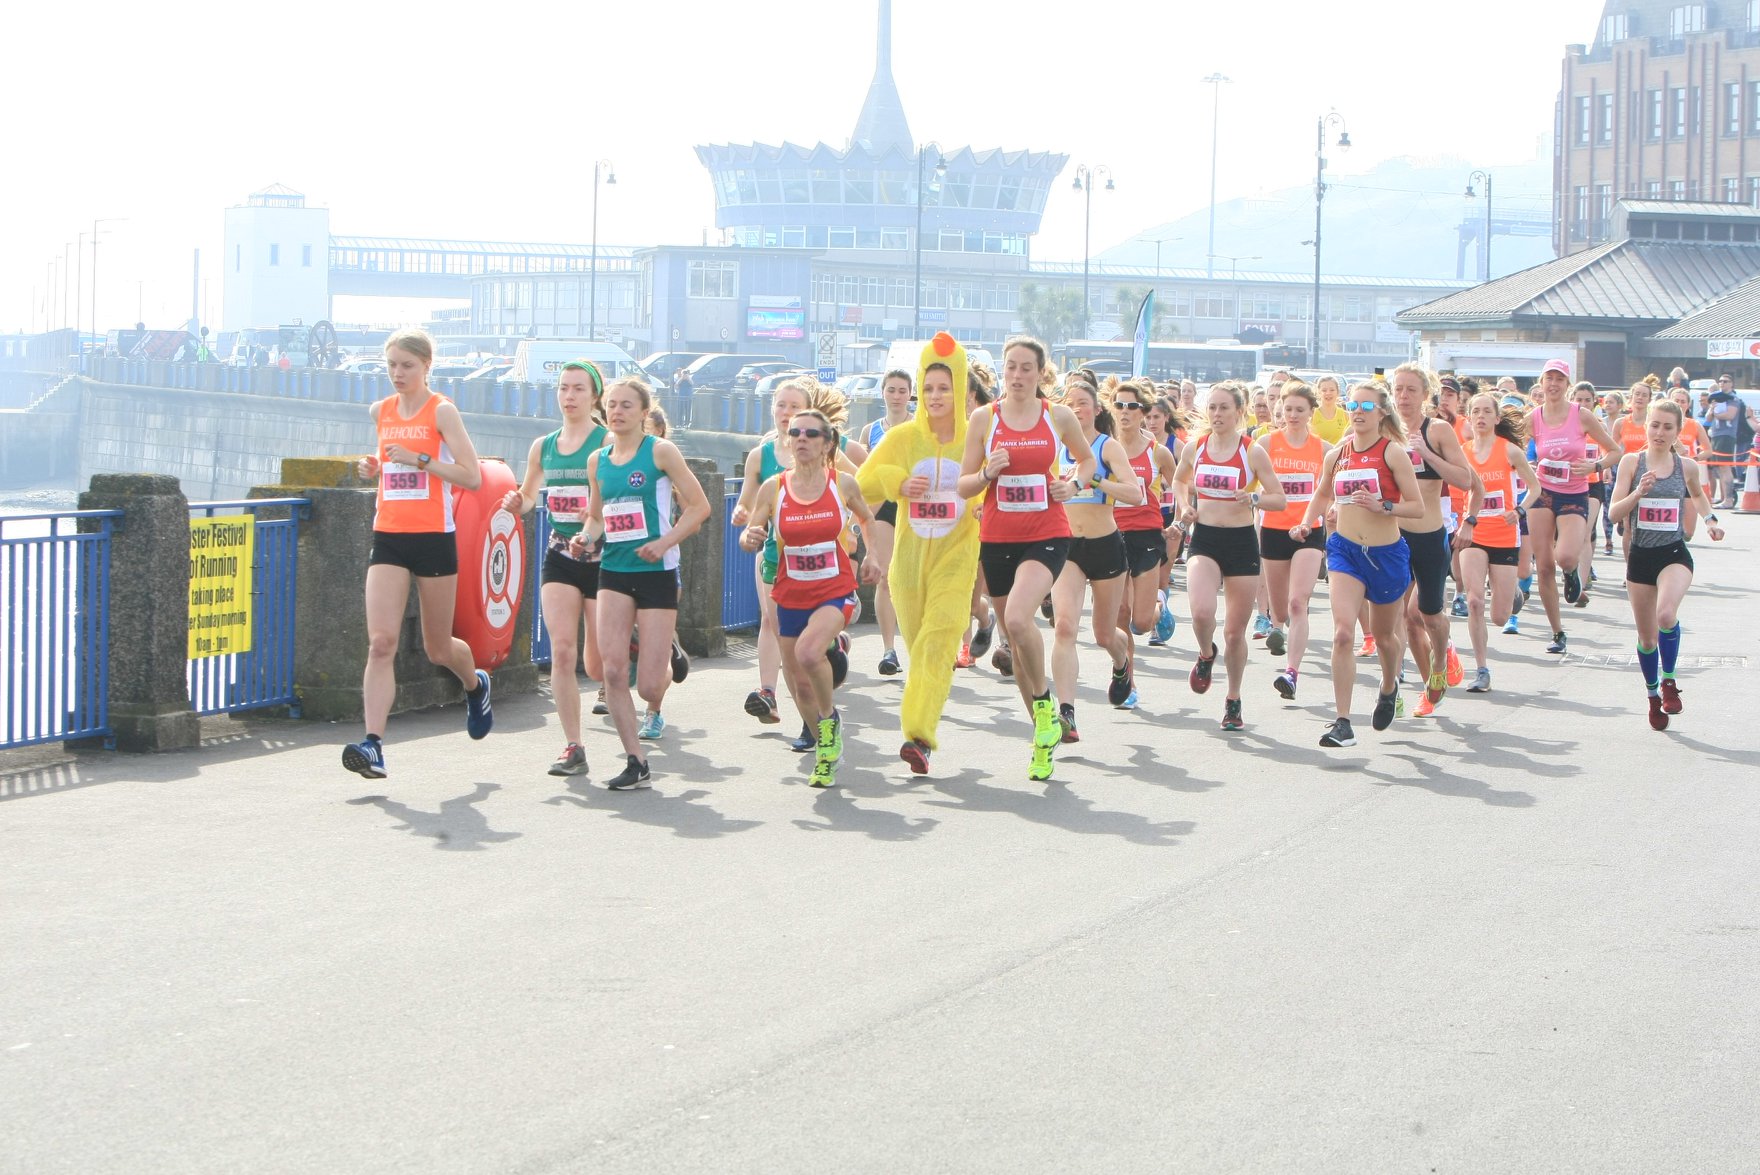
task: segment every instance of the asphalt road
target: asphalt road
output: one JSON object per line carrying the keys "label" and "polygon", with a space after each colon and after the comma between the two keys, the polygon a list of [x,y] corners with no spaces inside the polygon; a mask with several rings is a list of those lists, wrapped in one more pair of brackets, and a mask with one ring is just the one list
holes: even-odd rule
{"label": "asphalt road", "polygon": [[[895,680],[874,677],[874,630],[858,637],[841,787],[815,792],[783,726],[760,727],[739,710],[754,674],[747,654],[701,665],[673,696],[652,792],[620,793],[543,774],[562,741],[545,698],[501,699],[491,739],[469,743],[458,707],[393,721],[389,781],[369,784],[337,766],[343,729],[277,721],[211,722],[200,750],[146,759],[46,751],[0,754],[0,1172],[1731,1171],[1760,1170],[1760,825],[1753,723],[1760,520],[1738,517],[1722,549],[1698,542],[1700,581],[1685,608],[1684,713],[1666,735],[1648,730],[1622,590],[1568,614],[1573,654],[1548,658],[1537,618],[1522,637],[1493,636],[1496,693],[1449,696],[1436,720],[1408,719],[1344,752],[1320,750],[1328,681],[1312,653],[1298,706],[1272,693],[1273,660],[1256,647],[1247,677],[1245,733],[1220,732],[1221,688],[1198,699],[1184,685],[1192,647],[1183,619],[1174,649],[1145,653],[1137,713],[1106,708],[1101,654],[1084,652],[1083,742],[1064,749],[1052,784],[1026,781],[1028,728],[1013,691],[987,669],[959,674],[932,778],[913,778],[896,758]],[[609,733],[589,729],[594,781],[617,769]]]}

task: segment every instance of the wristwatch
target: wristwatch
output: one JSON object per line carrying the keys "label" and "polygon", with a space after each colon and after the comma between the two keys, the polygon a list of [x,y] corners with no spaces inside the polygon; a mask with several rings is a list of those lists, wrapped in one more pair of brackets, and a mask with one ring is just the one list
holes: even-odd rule
{"label": "wristwatch", "polygon": [[1382,502],[1382,506],[1384,513],[1391,514],[1395,505],[1389,500],[1384,499]]}
{"label": "wristwatch", "polygon": [[418,455],[417,462],[419,468],[426,469],[432,459],[429,453],[424,452]]}
{"label": "wristwatch", "polygon": [[1463,517],[1463,523],[1476,526],[1479,520],[1478,514],[1470,514]]}

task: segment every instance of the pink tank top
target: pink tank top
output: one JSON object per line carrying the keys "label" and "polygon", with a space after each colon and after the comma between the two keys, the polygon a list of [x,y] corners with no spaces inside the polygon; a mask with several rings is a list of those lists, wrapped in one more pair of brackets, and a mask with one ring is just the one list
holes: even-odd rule
{"label": "pink tank top", "polygon": [[1574,475],[1569,463],[1586,459],[1586,440],[1580,417],[1580,407],[1572,401],[1568,406],[1567,418],[1562,425],[1550,427],[1546,424],[1544,407],[1536,407],[1531,414],[1531,428],[1535,446],[1534,467],[1542,489],[1568,494],[1585,493],[1588,487],[1587,475]]}

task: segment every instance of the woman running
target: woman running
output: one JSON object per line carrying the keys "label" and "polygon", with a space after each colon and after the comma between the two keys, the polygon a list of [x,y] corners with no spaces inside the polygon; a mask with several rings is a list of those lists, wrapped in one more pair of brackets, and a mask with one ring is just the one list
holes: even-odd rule
{"label": "woman running", "polygon": [[[871,524],[872,516],[853,475],[835,470],[840,438],[829,416],[815,408],[803,408],[792,414],[787,431],[793,467],[768,479],[759,491],[749,525],[739,540],[743,549],[756,553],[774,535],[780,555],[773,593],[777,611],[783,670],[790,677],[791,692],[807,706],[814,725],[816,758],[811,778],[812,787],[831,787],[843,749],[841,719],[836,707],[833,667],[827,655],[856,613],[857,574],[849,553],[854,549],[851,523]],[[861,582],[874,583],[880,572],[871,555],[861,564]]]}
{"label": "woman running", "polygon": [[1223,591],[1226,607],[1223,629],[1227,686],[1222,729],[1233,731],[1245,727],[1240,693],[1248,651],[1247,629],[1258,589],[1262,565],[1254,511],[1281,512],[1287,498],[1265,449],[1255,447],[1243,433],[1245,402],[1243,385],[1229,380],[1211,387],[1207,407],[1209,430],[1193,440],[1178,464],[1175,480],[1185,522],[1192,527],[1186,574],[1192,631],[1201,652],[1188,680],[1193,692],[1203,694],[1209,689],[1218,650],[1214,640],[1218,589]]}
{"label": "woman running", "polygon": [[[1005,677],[1012,675],[1012,655],[1008,648],[1006,634],[997,632],[997,620],[989,605],[981,565],[974,576],[971,595],[970,620],[962,634],[961,646],[955,662],[956,668],[973,668],[995,642],[991,658],[992,667]],[[978,409],[992,402],[995,377],[993,370],[982,364],[968,364],[968,371],[964,418],[969,421]],[[973,506],[974,517],[981,513],[980,506]]]}
{"label": "woman running", "polygon": [[1340,401],[1341,390],[1337,377],[1322,374],[1313,385],[1320,405],[1312,415],[1310,429],[1329,446],[1335,446],[1352,427],[1351,415]]}
{"label": "woman running", "polygon": [[434,344],[427,332],[412,329],[395,332],[385,343],[387,371],[396,393],[369,407],[378,438],[374,454],[359,459],[357,473],[377,483],[377,503],[364,593],[369,652],[363,676],[364,738],[342,748],[342,766],[369,779],[387,778],[382,739],[396,691],[394,663],[412,578],[416,585],[424,647],[428,660],[451,671],[466,689],[467,731],[472,739],[483,739],[493,727],[490,675],[476,666],[469,645],[452,635],[458,568],[451,485],[474,491],[481,483],[481,466],[456,406],[428,386]]}
{"label": "woman running", "polygon": [[1468,628],[1477,670],[1467,692],[1484,693],[1492,687],[1487,660],[1486,588],[1489,581],[1491,620],[1500,626],[1510,619],[1516,591],[1520,544],[1517,477],[1530,486],[1537,480],[1526,457],[1526,414],[1519,409],[1501,408],[1493,394],[1480,392],[1469,402],[1467,415],[1473,431],[1464,454],[1478,479],[1482,499],[1476,516],[1467,513],[1456,536],[1468,613]]}
{"label": "woman running", "polygon": [[[1177,460],[1162,436],[1144,424],[1155,403],[1145,381],[1128,381],[1115,392],[1111,406],[1117,422],[1117,438],[1143,496],[1137,504],[1115,503],[1115,516],[1125,544],[1129,582],[1121,608],[1119,627],[1125,632],[1134,665],[1134,636],[1161,634],[1164,625],[1171,636],[1172,618],[1161,583],[1170,557],[1162,502],[1171,503]],[[1135,705],[1135,698],[1127,700],[1127,707]]]}
{"label": "woman running", "polygon": [[1586,442],[1593,441],[1605,451],[1614,450],[1614,438],[1591,413],[1585,413],[1568,398],[1570,367],[1564,359],[1547,362],[1539,381],[1539,401],[1530,414],[1530,433],[1536,448],[1535,468],[1539,491],[1526,508],[1534,547],[1541,600],[1553,637],[1546,652],[1562,655],[1566,650],[1566,636],[1562,625],[1557,571],[1563,572],[1564,602],[1574,604],[1583,591],[1578,564],[1588,524],[1587,475],[1598,463],[1586,456]]}
{"label": "woman running", "polygon": [[609,709],[627,760],[624,769],[607,784],[612,791],[650,787],[650,768],[642,753],[629,676],[632,646],[638,647],[635,686],[651,715],[661,715],[665,692],[673,677],[672,661],[679,594],[679,545],[709,518],[710,504],[676,444],[647,435],[644,429],[653,394],[645,381],[631,377],[613,382],[601,401],[611,443],[588,457],[590,533],[604,536],[597,607],[600,648]]}
{"label": "woman running", "polygon": [[[1641,451],[1648,444],[1648,409],[1654,390],[1648,381],[1640,381],[1631,385],[1624,414],[1616,420],[1611,431],[1616,441],[1615,449],[1621,456]],[[1622,545],[1622,557],[1629,557],[1633,530],[1627,522],[1619,522]]]}
{"label": "woman running", "polygon": [[917,380],[920,404],[916,417],[889,431],[863,464],[857,481],[866,499],[902,507],[905,525],[898,533],[886,579],[892,580],[900,627],[912,663],[899,709],[904,740],[899,755],[915,774],[926,774],[955,669],[952,653],[960,646],[969,615],[965,597],[978,568],[978,527],[973,505],[955,492],[966,441],[967,414],[960,407],[969,377],[965,349],[943,331],[923,349]]}
{"label": "woman running", "polygon": [[[1067,407],[1045,403],[1041,386],[1047,372],[1046,348],[1039,340],[1017,335],[1004,345],[1003,396],[970,422],[957,492],[966,499],[982,494],[980,563],[991,601],[1010,642],[1014,680],[1035,724],[1029,779],[1049,780],[1062,730],[1046,678],[1044,645],[1034,616],[1068,557],[1071,533],[1063,503],[1094,476],[1094,459],[1077,420]],[[1060,476],[1056,466],[1059,443],[1078,457],[1073,477]]]}
{"label": "woman running", "polygon": [[1059,447],[1059,469],[1066,477],[1074,471],[1081,456],[1094,462],[1093,474],[1063,503],[1071,533],[1068,557],[1053,583],[1052,598],[1054,607],[1052,673],[1064,743],[1079,742],[1075,705],[1078,676],[1077,638],[1085,596],[1092,590],[1091,622],[1095,644],[1109,655],[1112,667],[1107,697],[1110,704],[1124,709],[1135,705],[1130,642],[1118,625],[1128,569],[1127,550],[1112,503],[1140,504],[1143,496],[1124,449],[1113,436],[1114,423],[1089,375],[1073,371],[1065,381],[1061,401],[1077,419],[1085,443],[1079,448]]}
{"label": "woman running", "polygon": [[542,491],[550,524],[550,537],[541,572],[539,602],[551,646],[551,687],[566,743],[562,753],[549,769],[550,775],[569,776],[586,773],[587,765],[581,732],[581,702],[576,670],[583,621],[585,629],[584,652],[588,677],[602,678],[595,620],[602,541],[589,541],[584,529],[589,507],[588,458],[607,443],[607,429],[597,420],[603,380],[596,366],[584,359],[565,362],[558,376],[557,401],[563,422],[560,429],[532,442],[521,487],[506,494],[501,507],[520,517],[534,509]]}
{"label": "woman running", "polygon": [[1320,746],[1331,748],[1356,745],[1349,714],[1355,675],[1354,635],[1366,599],[1381,673],[1372,726],[1379,732],[1392,724],[1397,697],[1400,651],[1395,634],[1402,600],[1410,585],[1410,556],[1398,520],[1421,518],[1425,508],[1409,454],[1404,447],[1404,430],[1384,384],[1358,384],[1343,407],[1351,414],[1352,434],[1327,454],[1314,500],[1302,522],[1289,533],[1299,544],[1317,529],[1336,503],[1338,525],[1327,541],[1328,577],[1333,626],[1331,664],[1337,717],[1321,737]]}
{"label": "woman running", "polygon": [[[1586,609],[1595,582],[1594,559],[1597,549],[1597,530],[1604,517],[1607,492],[1611,489],[1611,477],[1602,473],[1603,453],[1600,446],[1592,440],[1585,441],[1585,457],[1597,464],[1587,476],[1588,516],[1579,562],[1582,580],[1582,590],[1574,606]],[[1588,381],[1579,381],[1572,386],[1569,397],[1582,413],[1593,416],[1604,428],[1608,425],[1601,415],[1594,385]]]}
{"label": "woman running", "polygon": [[[1172,569],[1177,564],[1183,565],[1184,528],[1179,521],[1179,510],[1172,479],[1168,478],[1161,486],[1160,505],[1166,556],[1158,575],[1158,613],[1155,631],[1148,642],[1152,646],[1165,646],[1174,634],[1176,623],[1169,603],[1172,589]],[[1176,406],[1177,388],[1176,384],[1172,395],[1160,398],[1148,412],[1148,427],[1157,444],[1166,448],[1176,467],[1183,451],[1183,441],[1175,432],[1176,423],[1183,421]]]}
{"label": "woman running", "polygon": [[1653,730],[1666,730],[1670,716],[1683,709],[1675,675],[1681,637],[1678,615],[1681,603],[1692,582],[1694,567],[1683,524],[1688,502],[1705,519],[1710,539],[1720,542],[1725,535],[1712,508],[1698,465],[1681,457],[1676,448],[1685,414],[1671,401],[1655,401],[1649,408],[1647,444],[1641,451],[1620,458],[1611,511],[1616,520],[1626,522],[1633,539],[1626,575],[1629,600],[1638,631],[1637,651],[1648,694],[1648,720]]}
{"label": "woman running", "polygon": [[1274,679],[1274,688],[1287,701],[1296,697],[1300,666],[1309,638],[1309,602],[1325,556],[1325,533],[1317,529],[1298,544],[1290,532],[1301,523],[1315,494],[1328,446],[1310,429],[1309,422],[1319,402],[1311,386],[1299,381],[1285,383],[1281,403],[1282,427],[1260,442],[1286,498],[1284,510],[1264,513],[1260,529],[1260,552],[1274,625],[1267,637],[1267,650],[1274,656],[1287,655],[1286,667]]}
{"label": "woman running", "polygon": [[[895,648],[898,625],[887,573],[890,564],[895,532],[897,503],[890,499],[882,502],[874,514],[874,524],[864,530],[865,540],[882,575],[874,591],[875,610],[883,644],[883,652],[877,671],[884,676],[898,675],[902,668]],[[886,373],[882,383],[884,414],[860,432],[860,441],[870,453],[890,430],[911,420],[912,407],[916,402],[911,374],[902,370],[893,370]]]}

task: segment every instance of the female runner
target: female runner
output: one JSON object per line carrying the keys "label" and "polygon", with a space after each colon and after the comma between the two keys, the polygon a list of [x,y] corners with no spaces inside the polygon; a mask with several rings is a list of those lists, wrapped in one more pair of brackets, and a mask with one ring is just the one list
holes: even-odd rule
{"label": "female runner", "polygon": [[1302,522],[1289,533],[1297,543],[1305,541],[1337,503],[1337,525],[1327,544],[1333,635],[1331,662],[1337,716],[1319,741],[1326,748],[1356,745],[1349,715],[1355,675],[1353,644],[1359,616],[1367,599],[1381,676],[1372,725],[1378,732],[1392,724],[1397,696],[1400,652],[1395,633],[1401,602],[1410,584],[1410,557],[1398,520],[1421,518],[1425,507],[1410,458],[1404,447],[1404,430],[1385,385],[1358,384],[1343,407],[1351,413],[1352,433],[1327,454],[1314,500]]}
{"label": "female runner", "polygon": [[1266,648],[1275,656],[1287,655],[1286,667],[1274,680],[1274,687],[1285,700],[1295,699],[1301,662],[1309,639],[1309,602],[1325,556],[1325,533],[1317,529],[1298,544],[1289,532],[1301,522],[1316,491],[1327,447],[1322,439],[1310,430],[1309,421],[1319,402],[1310,385],[1299,381],[1284,384],[1281,405],[1282,427],[1260,441],[1287,499],[1284,510],[1263,514],[1260,531],[1260,551],[1273,621]]}
{"label": "female runner", "polygon": [[[1119,624],[1130,644],[1134,665],[1134,635],[1160,634],[1164,623],[1170,636],[1172,617],[1160,581],[1170,560],[1162,502],[1172,503],[1172,487],[1178,461],[1163,437],[1142,424],[1155,403],[1144,380],[1122,383],[1111,404],[1117,421],[1117,438],[1143,496],[1138,504],[1115,503],[1115,516],[1125,543],[1130,580],[1121,608]],[[1135,705],[1135,698],[1127,698],[1126,709]]]}
{"label": "female runner", "polygon": [[1314,389],[1319,401],[1319,407],[1312,416],[1310,429],[1330,447],[1336,445],[1352,427],[1351,415],[1340,402],[1341,389],[1337,378],[1330,375],[1322,375],[1314,382]]}
{"label": "female runner", "polygon": [[387,778],[382,739],[396,691],[394,661],[412,577],[416,585],[425,653],[431,662],[449,669],[466,689],[468,734],[474,739],[486,737],[493,725],[490,675],[475,666],[469,645],[452,634],[457,582],[457,551],[450,486],[473,490],[481,483],[481,467],[460,415],[450,400],[427,387],[434,343],[426,332],[414,329],[395,332],[385,343],[387,370],[396,392],[368,409],[378,436],[375,453],[358,460],[357,473],[377,483],[377,502],[365,589],[366,623],[369,645],[363,680],[365,738],[342,748],[342,766],[370,779]]}
{"label": "female runner", "polygon": [[1530,434],[1536,446],[1535,468],[1539,491],[1526,508],[1534,547],[1541,600],[1553,637],[1546,652],[1558,654],[1566,652],[1566,635],[1562,627],[1557,570],[1563,571],[1565,602],[1575,604],[1582,590],[1578,563],[1588,525],[1587,476],[1598,463],[1586,456],[1586,443],[1593,440],[1604,452],[1614,450],[1615,440],[1601,422],[1569,400],[1570,366],[1564,359],[1547,362],[1539,381],[1539,400],[1530,415]]}
{"label": "female runner", "polygon": [[[886,570],[890,566],[896,521],[896,501],[886,500],[874,512],[874,524],[864,530],[867,545],[882,575],[874,591],[875,612],[884,646],[877,672],[884,676],[898,675],[902,669],[896,650],[897,619]],[[911,374],[902,370],[888,371],[881,382],[885,414],[861,431],[860,440],[870,454],[890,429],[911,421],[912,406],[916,403]]]}
{"label": "female runner", "polygon": [[1208,691],[1218,650],[1214,640],[1218,588],[1225,595],[1224,641],[1227,688],[1222,728],[1235,731],[1245,727],[1240,692],[1248,651],[1247,628],[1258,588],[1262,562],[1254,522],[1256,510],[1281,511],[1287,499],[1265,450],[1253,446],[1242,431],[1245,409],[1244,389],[1238,382],[1228,381],[1211,387],[1207,408],[1209,430],[1193,440],[1178,464],[1175,479],[1184,522],[1193,525],[1186,575],[1192,628],[1200,653],[1188,680],[1193,692]]}
{"label": "female runner", "polygon": [[1491,393],[1479,393],[1469,402],[1467,415],[1473,431],[1466,447],[1466,458],[1478,479],[1482,498],[1473,527],[1463,526],[1456,536],[1468,613],[1468,627],[1477,670],[1467,692],[1489,692],[1492,679],[1487,664],[1486,586],[1489,580],[1491,620],[1502,626],[1510,617],[1516,591],[1520,542],[1516,478],[1531,486],[1536,479],[1526,456],[1525,413],[1518,409],[1502,409]]}

